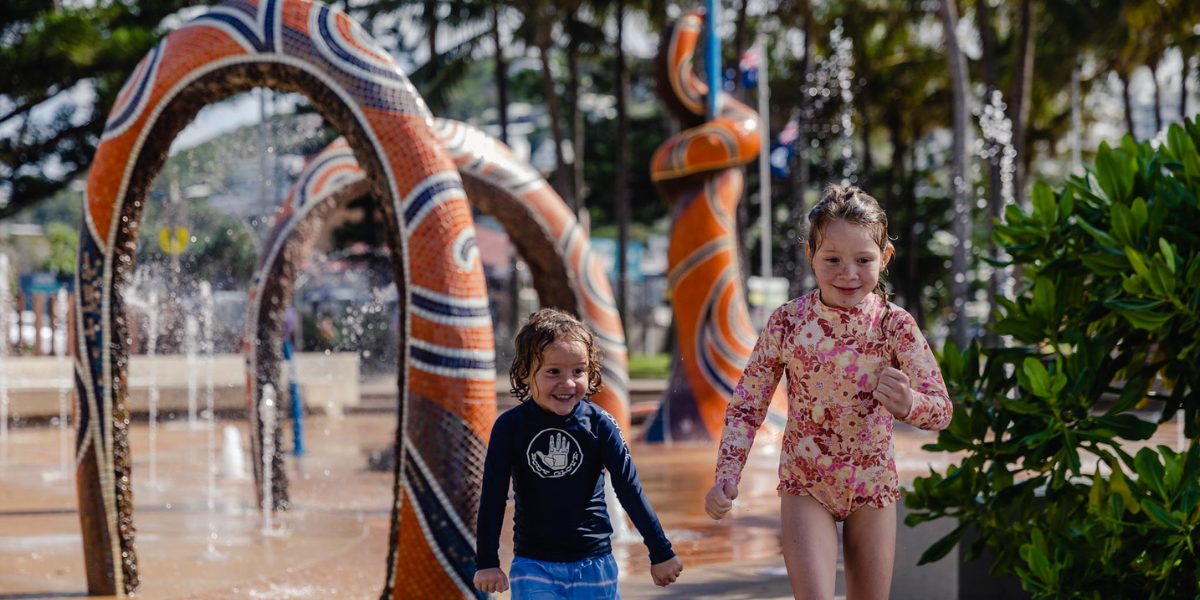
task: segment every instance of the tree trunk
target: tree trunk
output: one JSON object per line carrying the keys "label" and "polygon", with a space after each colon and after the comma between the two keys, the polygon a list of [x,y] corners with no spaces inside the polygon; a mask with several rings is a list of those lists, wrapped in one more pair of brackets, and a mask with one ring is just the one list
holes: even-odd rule
{"label": "tree trunk", "polygon": [[573,13],[568,19],[567,26],[571,36],[568,46],[569,81],[568,86],[568,119],[573,151],[571,177],[571,200],[568,202],[580,216],[586,209],[583,197],[584,174],[583,176],[584,126],[582,112],[579,108],[580,80],[578,43],[576,37],[578,24]]}
{"label": "tree trunk", "polygon": [[507,110],[508,98],[507,67],[500,33],[499,20],[500,6],[496,5],[492,12],[493,21],[492,26],[495,45],[495,84],[497,89],[499,121],[499,138],[501,142],[508,144],[507,132],[508,120]]}
{"label": "tree trunk", "polygon": [[1025,205],[1025,186],[1026,174],[1023,159],[1027,151],[1026,144],[1026,132],[1030,110],[1032,80],[1034,67],[1036,15],[1033,0],[1021,0],[1021,25],[1017,75],[1013,100],[1014,106],[1012,122],[1013,132],[1013,144],[1018,156],[1013,180],[1014,196],[1019,204]]}
{"label": "tree trunk", "polygon": [[[867,189],[870,183],[874,167],[870,144],[871,130],[871,123],[868,112],[869,101],[868,90],[865,86],[855,95],[859,102],[860,127],[863,146],[858,185],[861,189]],[[865,60],[858,63],[863,66]],[[865,73],[860,74],[865,77]]]}
{"label": "tree trunk", "polygon": [[1161,109],[1161,87],[1157,75],[1157,71],[1160,58],[1158,55],[1152,55],[1147,61],[1147,65],[1150,71],[1152,79],[1154,98],[1155,133],[1161,132],[1163,127]]}
{"label": "tree trunk", "polygon": [[965,59],[959,47],[955,32],[958,18],[954,0],[941,0],[941,15],[948,57],[953,99],[953,167],[951,179],[952,207],[952,232],[956,240],[952,258],[950,293],[952,305],[951,328],[951,337],[959,348],[965,348],[968,341],[969,332],[965,309],[968,300],[969,288],[966,250],[970,240],[970,209],[967,196],[968,179],[967,168],[967,138],[969,125],[967,107],[967,69]]}
{"label": "tree trunk", "polygon": [[[1001,195],[1001,153],[1003,149],[992,140],[985,140],[990,157],[987,166],[988,170],[987,203],[989,208],[988,237],[989,256],[994,260],[1000,259],[1001,251],[993,237],[996,222],[1003,216],[1005,199]],[[994,37],[990,19],[990,8],[987,0],[976,0],[977,27],[981,38],[983,69],[987,92],[984,102],[990,104],[993,93],[998,89],[995,59]],[[1002,293],[1002,284],[1005,274],[1003,270],[998,268],[993,270],[988,283],[989,323],[994,323],[997,315],[997,304],[995,298]],[[985,346],[992,347],[999,346],[1002,339],[989,328],[985,333]]]}
{"label": "tree trunk", "polygon": [[437,0],[425,0],[423,12],[426,33],[430,55],[430,62],[437,58],[437,33],[439,21],[437,16],[438,4]]}
{"label": "tree trunk", "polygon": [[[892,158],[887,174],[884,202],[885,213],[889,218],[889,233],[894,234],[902,229],[902,222],[907,236],[907,223],[912,220],[910,215],[905,214],[903,222],[899,219],[901,212],[900,208],[901,182],[904,172],[904,158],[907,152],[907,144],[903,131],[903,118],[898,109],[889,106],[885,115],[885,121],[892,147]],[[894,276],[890,278],[893,291],[904,297],[904,305],[908,306],[910,302],[907,289],[901,291]],[[891,273],[901,273],[905,270],[896,263],[891,266]],[[911,279],[911,275],[906,274],[904,280]]]}
{"label": "tree trunk", "polygon": [[1117,75],[1122,85],[1122,96],[1124,104],[1124,113],[1128,135],[1136,140],[1132,110],[1132,104],[1129,89],[1129,77],[1120,71],[1117,71]]}
{"label": "tree trunk", "polygon": [[[806,196],[810,184],[809,141],[807,134],[807,128],[810,120],[808,95],[802,85],[800,100],[797,107],[798,119],[798,137],[795,143],[794,167],[791,172],[794,198],[791,212],[794,232],[789,238],[792,248],[790,260],[792,268],[786,271],[789,282],[789,296],[796,297],[802,295],[807,289],[808,263],[805,247],[807,238],[808,212]],[[800,9],[803,20],[803,55],[799,62],[797,80],[803,82],[810,71],[813,28],[811,8],[808,0],[800,0]]]}
{"label": "tree trunk", "polygon": [[906,310],[913,315],[919,328],[924,330],[926,323],[924,306],[921,300],[922,296],[923,280],[918,269],[919,261],[919,248],[916,238],[916,226],[919,215],[917,210],[916,191],[916,151],[917,145],[915,141],[908,148],[908,175],[903,197],[905,204],[906,225],[905,232],[905,253],[908,269],[905,283],[906,289]]}
{"label": "tree trunk", "polygon": [[899,223],[895,218],[899,213],[899,200],[900,192],[899,185],[903,172],[903,157],[907,150],[907,145],[902,132],[903,118],[898,109],[890,104],[885,110],[885,125],[888,131],[890,142],[892,146],[892,157],[887,176],[883,207],[891,225],[898,227]]}
{"label": "tree trunk", "polygon": [[[550,36],[548,30],[538,34],[541,63],[543,90],[546,100],[554,146],[556,163],[554,178],[554,189],[566,200],[570,195],[569,175],[566,167],[562,149],[563,141],[563,134],[561,126],[561,112],[550,65]],[[538,27],[549,27],[549,24],[543,24]],[[568,205],[574,208],[568,199]]]}
{"label": "tree trunk", "polygon": [[628,155],[628,119],[626,102],[629,84],[623,49],[623,24],[625,13],[625,0],[617,0],[616,14],[617,28],[615,48],[616,52],[615,72],[617,87],[616,101],[617,119],[615,203],[615,213],[618,229],[618,275],[617,298],[618,310],[626,326],[627,335],[631,316],[628,311],[628,269],[626,248],[629,236],[630,202],[628,187],[629,174]]}
{"label": "tree trunk", "polygon": [[1180,104],[1180,119],[1181,125],[1188,115],[1187,107],[1188,99],[1188,88],[1187,84],[1190,58],[1188,57],[1186,52],[1182,52],[1182,47],[1181,52],[1182,63],[1180,71],[1181,77]]}
{"label": "tree trunk", "polygon": [[[734,62],[738,65],[735,76],[733,81],[734,91],[741,90],[741,85],[740,60],[745,49],[747,22],[747,7],[750,0],[741,0],[738,11],[735,31],[734,56]],[[765,72],[761,75],[765,76]]]}

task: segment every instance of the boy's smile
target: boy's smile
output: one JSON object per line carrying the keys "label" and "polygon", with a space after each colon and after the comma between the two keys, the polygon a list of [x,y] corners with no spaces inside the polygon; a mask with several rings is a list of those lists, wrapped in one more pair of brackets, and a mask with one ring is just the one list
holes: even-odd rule
{"label": "boy's smile", "polygon": [[563,416],[570,414],[586,394],[589,386],[588,375],[588,354],[585,345],[580,341],[559,339],[548,345],[542,353],[541,361],[528,383],[533,401],[544,410]]}

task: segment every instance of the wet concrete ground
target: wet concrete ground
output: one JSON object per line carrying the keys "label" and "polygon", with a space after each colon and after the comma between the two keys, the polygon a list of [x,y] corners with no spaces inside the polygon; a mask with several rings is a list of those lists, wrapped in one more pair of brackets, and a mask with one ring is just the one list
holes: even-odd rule
{"label": "wet concrete ground", "polygon": [[[384,577],[393,475],[367,470],[368,454],[390,444],[396,421],[386,412],[310,418],[305,420],[308,457],[288,460],[293,509],[274,518],[284,535],[264,536],[250,478],[218,477],[212,518],[207,509],[207,431],[176,421],[159,425],[156,458],[157,486],[150,481],[149,428],[145,422],[133,423],[135,523],[143,583],[138,597],[152,599],[278,598],[292,600],[340,598],[376,600]],[[645,548],[636,534],[613,545],[622,572],[622,594],[626,598],[791,598],[779,552],[777,478],[778,446],[756,445],[732,517],[716,523],[703,514],[703,495],[711,484],[716,445],[663,446],[634,445],[633,452],[646,491],[686,568],[678,583],[664,589],[652,585]],[[86,593],[73,475],[60,471],[60,436],[54,427],[11,429],[8,448],[0,449],[0,600],[83,597]],[[935,441],[936,434],[904,428],[897,430],[896,451],[902,482],[946,466],[952,457],[924,452],[919,446]],[[219,421],[214,437],[219,470],[225,425],[234,425],[246,445],[245,421]],[[1150,443],[1174,444],[1174,426],[1164,425]],[[505,528],[501,550],[503,565],[511,558],[511,529]],[[219,556],[209,558],[210,544]]]}

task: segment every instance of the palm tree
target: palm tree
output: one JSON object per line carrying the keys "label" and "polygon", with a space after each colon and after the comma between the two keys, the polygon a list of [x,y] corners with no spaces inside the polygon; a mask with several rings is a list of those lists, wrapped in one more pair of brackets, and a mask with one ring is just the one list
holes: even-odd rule
{"label": "palm tree", "polygon": [[505,6],[502,2],[494,1],[491,8],[492,26],[492,33],[494,46],[495,76],[495,84],[497,92],[498,115],[499,121],[499,140],[507,145],[508,117],[507,113],[508,101],[508,88],[507,65],[505,57],[500,28],[500,15]]}
{"label": "palm tree", "polygon": [[598,13],[606,7],[599,2],[591,1],[579,5],[566,21],[565,28],[568,35],[567,56],[569,76],[566,97],[568,104],[567,116],[574,153],[571,183],[576,211],[582,223],[587,224],[586,185],[584,178],[585,120],[580,108],[581,86],[580,60],[598,57],[605,52],[610,44],[601,26],[603,20],[596,18]]}
{"label": "palm tree", "polygon": [[[1001,195],[1001,173],[1000,155],[993,140],[989,153],[987,199],[989,219],[987,223],[989,254],[992,260],[997,261],[1001,258],[1001,250],[993,238],[994,224],[1003,217],[1005,200]],[[976,0],[976,20],[980,36],[984,76],[988,99],[998,88],[994,36],[990,15],[989,0]],[[1001,280],[1004,275],[1003,269],[995,268],[988,282],[989,322],[994,322],[997,314],[994,300],[1001,292]],[[999,345],[1000,337],[989,328],[986,334],[989,347]]]}
{"label": "palm tree", "polygon": [[1025,200],[1026,157],[1027,153],[1026,132],[1029,122],[1035,43],[1036,10],[1032,0],[1021,0],[1021,19],[1020,39],[1018,49],[1018,68],[1013,97],[1013,117],[1011,118],[1013,130],[1013,144],[1018,154],[1018,158],[1014,180],[1014,194],[1018,202],[1024,204]]}
{"label": "palm tree", "polygon": [[624,322],[628,322],[627,304],[629,296],[627,250],[629,235],[630,205],[629,191],[628,136],[629,132],[627,102],[629,79],[624,56],[624,27],[626,4],[625,0],[616,0],[615,17],[616,21],[615,62],[616,81],[617,139],[616,158],[617,162],[615,210],[618,228],[618,310],[624,318]]}
{"label": "palm tree", "polygon": [[806,227],[808,211],[806,204],[806,196],[810,183],[809,142],[807,132],[811,115],[808,96],[804,91],[806,78],[811,68],[814,36],[816,32],[813,13],[809,0],[799,0],[796,4],[797,17],[801,20],[803,31],[803,51],[797,70],[797,78],[801,85],[801,90],[795,110],[798,120],[798,138],[795,142],[794,168],[790,171],[794,196],[791,211],[792,219],[795,229],[795,235],[788,235],[793,250],[790,262],[793,268],[787,276],[789,280],[789,296],[798,297],[803,293],[808,271],[807,267],[808,261],[803,240],[807,234]]}
{"label": "palm tree", "polygon": [[[500,51],[498,13],[505,6],[501,0],[456,0],[449,2],[434,0],[383,0],[368,5],[352,13],[362,21],[365,27],[380,37],[394,37],[398,46],[388,49],[396,56],[411,54],[420,44],[428,45],[429,59],[409,73],[409,77],[434,114],[445,114],[451,93],[463,80],[482,48],[492,41],[497,49],[497,60],[503,62],[503,57]],[[404,23],[413,23],[423,27],[416,42],[410,45],[404,37]],[[376,24],[389,16],[393,24],[388,31],[376,31]],[[451,46],[439,49],[439,28],[443,33],[447,33]]]}
{"label": "palm tree", "polygon": [[574,208],[574,201],[563,151],[562,113],[552,68],[552,49],[555,45],[554,36],[555,24],[563,21],[579,7],[579,0],[560,2],[553,0],[514,0],[512,5],[525,17],[514,32],[514,36],[523,41],[527,48],[538,48],[541,70],[541,79],[555,152],[555,170],[552,187]]}
{"label": "palm tree", "polygon": [[956,33],[958,18],[955,0],[941,0],[941,17],[948,59],[953,98],[953,167],[951,177],[952,209],[952,231],[957,242],[953,250],[950,291],[953,311],[951,325],[952,339],[959,348],[965,348],[968,341],[968,326],[965,309],[969,291],[967,275],[966,247],[970,232],[970,210],[967,198],[967,139],[968,131],[967,92],[968,78],[965,58],[958,44]]}

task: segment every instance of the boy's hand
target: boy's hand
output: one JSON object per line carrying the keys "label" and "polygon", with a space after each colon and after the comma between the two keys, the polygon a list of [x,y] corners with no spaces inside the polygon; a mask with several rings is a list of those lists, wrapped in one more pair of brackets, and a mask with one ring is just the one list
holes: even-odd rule
{"label": "boy's hand", "polygon": [[677,556],[663,562],[652,565],[651,569],[651,573],[654,583],[659,586],[664,587],[676,581],[683,569],[683,564],[680,558]]}
{"label": "boy's hand", "polygon": [[910,414],[913,402],[911,383],[907,375],[898,369],[891,367],[886,367],[880,375],[875,393],[876,398],[896,419],[904,419]]}
{"label": "boy's hand", "polygon": [[705,502],[705,510],[710,517],[715,520],[720,520],[731,510],[733,502],[739,494],[737,485],[731,482],[726,482],[722,484],[719,483],[713,486],[706,495]]}
{"label": "boy's hand", "polygon": [[501,593],[509,590],[509,582],[507,577],[503,570],[499,568],[489,568],[476,571],[474,578],[474,584],[476,588],[483,592],[490,593]]}

